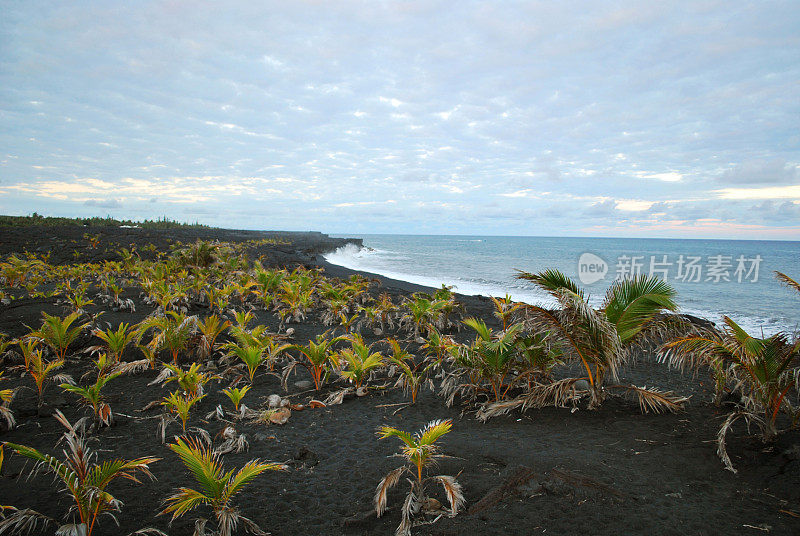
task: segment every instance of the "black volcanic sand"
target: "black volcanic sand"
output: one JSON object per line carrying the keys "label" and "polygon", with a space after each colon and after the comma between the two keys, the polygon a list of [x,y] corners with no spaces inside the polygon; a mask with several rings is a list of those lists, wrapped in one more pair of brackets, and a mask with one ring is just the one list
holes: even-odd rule
{"label": "black volcanic sand", "polygon": [[[434,474],[457,475],[465,490],[468,511],[413,530],[414,534],[441,535],[480,534],[516,535],[541,534],[692,534],[800,534],[800,480],[800,433],[784,433],[775,444],[766,446],[737,425],[729,437],[729,451],[739,474],[725,471],[715,452],[714,438],[725,412],[711,404],[707,377],[690,378],[660,366],[647,354],[621,378],[637,384],[665,388],[693,397],[684,413],[642,416],[635,402],[610,397],[600,410],[549,408],[496,418],[483,425],[461,406],[449,408],[433,392],[423,391],[414,405],[395,413],[406,399],[398,389],[375,390],[363,398],[346,398],[342,405],[294,412],[286,426],[236,424],[250,438],[250,452],[224,455],[226,467],[240,466],[253,457],[290,464],[289,473],[264,473],[237,497],[241,512],[275,535],[394,534],[405,489],[404,482],[389,497],[390,510],[380,520],[370,513],[375,487],[383,475],[400,464],[397,439],[377,441],[374,431],[385,423],[413,432],[432,419],[454,419],[453,430],[440,441],[446,456]],[[137,485],[117,480],[108,490],[124,502],[118,529],[110,518],[104,518],[95,534],[125,534],[149,525],[175,535],[191,535],[194,516],[185,516],[169,527],[167,516],[156,517],[164,499],[175,487],[196,485],[176,457],[156,436],[158,410],[141,411],[149,402],[163,398],[168,389],[150,383],[157,373],[149,371],[113,380],[107,387],[108,401],[119,416],[116,424],[91,436],[101,459],[154,455],[163,459],[151,467],[158,481]],[[22,459],[7,452],[0,482],[0,503],[32,508],[59,519],[71,504],[49,474],[25,479]],[[0,440],[25,444],[60,456],[61,448],[54,446],[63,429],[52,417],[38,417],[34,391],[20,390],[12,406],[20,426],[0,435]],[[0,255],[27,249],[41,252],[54,247],[52,260],[72,261],[73,241],[98,230],[78,228],[0,229]],[[136,229],[103,229],[103,243],[124,247],[152,243],[165,248],[171,240],[191,241],[196,238],[251,239],[257,234],[219,230],[147,231]],[[329,275],[346,276],[353,272],[324,264],[318,253],[338,244],[320,234],[284,235],[294,244],[259,250],[276,265],[321,262]],[[40,311],[65,313],[49,301],[24,299],[0,308],[0,330],[17,337],[40,323]],[[225,424],[201,419],[218,404],[231,405],[214,382],[189,421],[217,434]],[[45,399],[73,421],[86,414],[73,396],[50,385]],[[272,393],[283,394],[278,379],[261,373],[243,402],[252,408]],[[136,313],[106,313],[103,319],[115,327],[119,321],[138,322],[153,310],[129,290],[124,296],[136,300]],[[497,327],[488,299],[459,295],[468,312]],[[303,343],[325,329],[313,312],[308,322],[294,325],[294,340]],[[300,368],[289,384],[291,402],[305,403],[340,387],[328,385],[321,394],[298,392],[291,382],[311,378]],[[89,368],[78,361],[80,348],[97,343],[86,335],[73,349],[76,355],[65,371],[78,378]],[[420,287],[378,277],[395,301]],[[277,330],[277,319],[271,312],[258,311],[258,322]],[[14,373],[0,387],[28,386],[31,380]],[[80,249],[87,258],[113,258],[113,251]],[[367,342],[377,339],[365,329]]]}

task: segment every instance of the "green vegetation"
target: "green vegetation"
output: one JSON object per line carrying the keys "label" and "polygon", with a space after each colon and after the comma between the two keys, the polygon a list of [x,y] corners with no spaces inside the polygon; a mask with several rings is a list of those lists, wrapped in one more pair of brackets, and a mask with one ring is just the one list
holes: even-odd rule
{"label": "green vegetation", "polygon": [[449,419],[444,421],[432,421],[415,434],[410,433],[388,426],[382,427],[378,432],[378,437],[382,439],[393,437],[400,439],[403,444],[400,455],[406,460],[407,464],[399,467],[387,474],[378,484],[374,500],[376,512],[379,517],[386,511],[388,491],[398,483],[404,474],[408,474],[413,479],[408,479],[411,485],[401,511],[401,522],[395,534],[407,536],[411,534],[412,517],[416,512],[429,513],[437,513],[426,492],[426,484],[431,481],[441,483],[450,506],[450,515],[455,515],[465,502],[461,486],[453,476],[439,475],[431,477],[423,477],[423,470],[436,462],[440,456],[437,441],[451,430],[452,423]]}
{"label": "green vegetation", "polygon": [[140,221],[126,220],[118,220],[108,216],[104,218],[99,217],[79,218],[53,217],[40,215],[35,212],[29,216],[14,216],[0,215],[0,226],[27,226],[34,225],[58,227],[67,225],[93,227],[119,227],[123,226],[138,227],[149,229],[205,228],[210,227],[199,223],[184,223],[169,219],[165,216],[155,220],[144,220]]}

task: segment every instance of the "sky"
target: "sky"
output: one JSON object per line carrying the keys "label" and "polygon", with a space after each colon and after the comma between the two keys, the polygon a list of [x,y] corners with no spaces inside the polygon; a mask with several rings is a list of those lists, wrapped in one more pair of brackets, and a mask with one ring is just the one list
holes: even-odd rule
{"label": "sky", "polygon": [[0,17],[0,213],[176,219],[233,228],[311,230],[340,234],[374,233],[800,239],[800,5],[795,1],[545,2],[285,1],[53,2],[1,0]]}

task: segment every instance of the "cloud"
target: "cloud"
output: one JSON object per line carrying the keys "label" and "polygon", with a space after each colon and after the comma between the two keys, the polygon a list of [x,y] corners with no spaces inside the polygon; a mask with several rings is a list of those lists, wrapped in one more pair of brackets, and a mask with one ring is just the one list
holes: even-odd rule
{"label": "cloud", "polygon": [[800,182],[800,165],[788,163],[784,160],[776,159],[748,161],[734,166],[726,170],[719,176],[718,180],[725,184],[783,184]]}
{"label": "cloud", "polygon": [[121,201],[111,198],[113,199],[87,199],[84,203],[85,206],[107,208],[117,208],[122,206]]}
{"label": "cloud", "polygon": [[752,188],[727,188],[714,191],[720,198],[736,200],[743,199],[791,199],[800,200],[800,185],[793,185],[789,186],[779,186]]}
{"label": "cloud", "polygon": [[[585,228],[630,228],[638,222],[695,222],[707,214],[733,224],[770,226],[782,234],[797,195],[800,138],[796,124],[800,79],[795,60],[800,12],[789,3],[739,5],[734,17],[725,3],[685,2],[658,5],[627,0],[614,4],[586,1],[576,5],[531,3],[340,2],[321,8],[305,2],[275,4],[230,0],[223,18],[212,4],[155,3],[148,11],[134,6],[12,3],[5,7],[0,33],[4,38],[0,125],[0,209],[31,212],[45,206],[59,212],[107,208],[97,204],[116,199],[129,217],[155,217],[172,210],[208,215],[208,223],[230,226],[340,229],[360,218],[369,231],[404,231],[580,234]],[[548,214],[566,215],[555,226],[546,221]],[[773,200],[771,209],[747,210]]]}

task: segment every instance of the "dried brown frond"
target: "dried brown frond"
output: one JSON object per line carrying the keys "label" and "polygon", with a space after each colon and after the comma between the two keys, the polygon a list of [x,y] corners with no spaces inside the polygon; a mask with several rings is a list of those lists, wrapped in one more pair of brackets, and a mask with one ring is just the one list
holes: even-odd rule
{"label": "dried brown frond", "polygon": [[346,388],[330,394],[323,402],[327,406],[343,404],[342,403],[346,394],[353,392],[353,388]]}
{"label": "dried brown frond", "polygon": [[479,421],[484,422],[493,417],[504,415],[524,405],[525,401],[525,396],[512,399],[496,402],[488,403],[480,407],[476,413],[476,417]]}
{"label": "dried brown frond", "polygon": [[726,469],[734,473],[738,472],[733,466],[730,458],[727,452],[726,445],[726,435],[736,420],[737,420],[744,415],[738,412],[734,412],[729,414],[717,434],[717,453],[724,464]]}
{"label": "dried brown frond", "polygon": [[207,519],[203,518],[198,518],[195,522],[193,536],[206,536],[206,532],[205,528],[207,523]]}
{"label": "dried brown frond", "polygon": [[781,272],[776,271],[775,273],[778,280],[789,287],[794,289],[800,292],[800,285],[797,281],[785,274]]}
{"label": "dried brown frond", "polygon": [[419,508],[419,504],[412,490],[407,496],[401,510],[401,522],[397,528],[394,536],[411,536],[411,529],[413,525],[411,517]]}
{"label": "dried brown frond", "polygon": [[169,378],[174,375],[173,371],[166,367],[163,367],[161,371],[157,377],[146,385],[150,386],[160,384],[164,382]]}
{"label": "dried brown frond", "polygon": [[456,515],[461,507],[465,505],[465,500],[461,484],[456,481],[454,477],[446,475],[432,476],[432,480],[439,482],[443,487],[449,503],[450,505],[450,515],[451,517]]}
{"label": "dried brown frond", "polygon": [[374,500],[377,516],[381,517],[386,509],[388,491],[397,484],[403,473],[407,471],[406,466],[401,466],[388,473],[379,483],[376,489]]}
{"label": "dried brown frond", "polygon": [[19,509],[8,506],[0,506],[0,533],[8,532],[12,534],[30,534],[36,532],[55,522],[55,520],[36,511],[31,509]]}
{"label": "dried brown frond", "polygon": [[640,408],[643,413],[648,413],[652,411],[657,414],[667,411],[674,412],[681,410],[690,397],[677,396],[671,391],[661,391],[655,388],[639,387],[632,385],[615,385],[608,388],[614,388],[621,389],[636,396],[639,402]]}
{"label": "dried brown frond", "polygon": [[576,389],[575,385],[578,381],[585,380],[585,378],[566,378],[551,383],[543,384],[534,384],[529,392],[524,398],[523,411],[529,408],[540,408],[551,405],[558,407],[566,407],[568,402],[574,404],[587,392]]}
{"label": "dried brown frond", "polygon": [[122,362],[117,365],[113,370],[114,373],[118,372],[123,375],[134,374],[147,370],[150,366],[150,362],[146,359],[141,359],[143,360],[139,360],[128,362]]}

